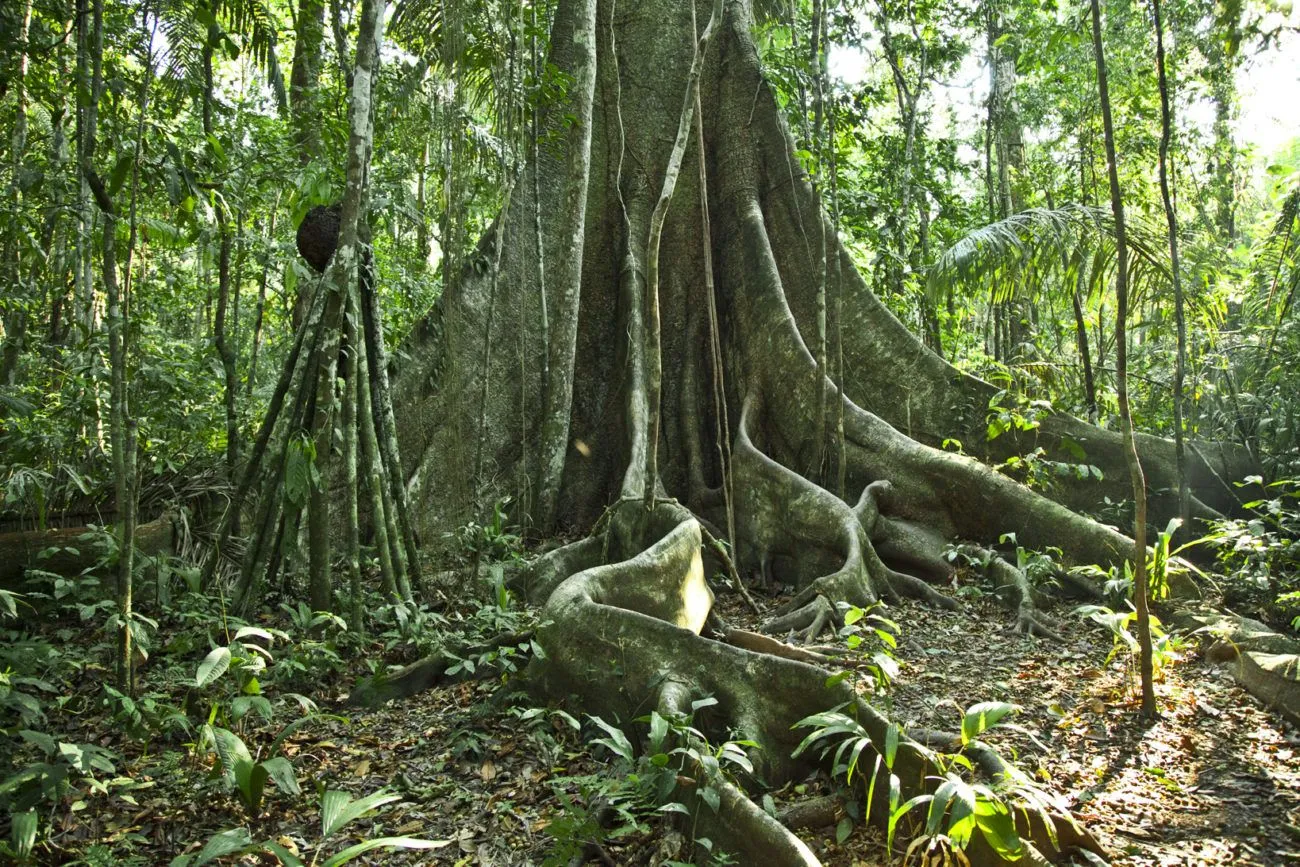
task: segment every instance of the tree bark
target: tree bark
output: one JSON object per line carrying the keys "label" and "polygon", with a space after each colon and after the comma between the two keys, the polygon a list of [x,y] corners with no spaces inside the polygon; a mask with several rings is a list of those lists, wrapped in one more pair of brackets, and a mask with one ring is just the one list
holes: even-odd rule
{"label": "tree bark", "polygon": [[1166,69],[1166,59],[1160,0],[1151,0],[1156,33],[1158,81],[1161,99],[1161,131],[1159,169],[1162,203],[1165,212],[1175,306],[1177,344],[1173,388],[1174,439],[1178,479],[1179,516],[1183,535],[1192,532],[1190,492],[1187,475],[1184,418],[1186,355],[1186,332],[1184,294],[1182,283],[1178,231],[1178,222],[1170,183],[1169,154],[1173,123],[1170,86]]}
{"label": "tree bark", "polygon": [[1137,616],[1143,717],[1151,718],[1157,715],[1153,682],[1153,656],[1146,563],[1146,537],[1147,503],[1146,481],[1135,441],[1128,386],[1127,363],[1127,322],[1129,303],[1126,233],[1122,193],[1119,183],[1116,148],[1101,27],[1100,0],[1091,0],[1093,43],[1108,165],[1110,201],[1115,224],[1116,254],[1116,382],[1125,449],[1134,502],[1133,595]]}

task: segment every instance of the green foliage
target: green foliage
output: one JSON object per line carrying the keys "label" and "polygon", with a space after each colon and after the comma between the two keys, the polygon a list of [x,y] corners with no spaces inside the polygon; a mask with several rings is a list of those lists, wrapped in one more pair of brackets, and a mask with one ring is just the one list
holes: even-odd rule
{"label": "green foliage", "polygon": [[[1076,608],[1074,612],[1107,628],[1113,636],[1113,646],[1106,659],[1107,664],[1121,653],[1125,656],[1126,674],[1131,684],[1136,674],[1138,656],[1140,649],[1138,639],[1131,629],[1137,618],[1136,612],[1129,603],[1128,610],[1116,611],[1104,605],[1084,605]],[[1151,630],[1153,649],[1153,669],[1156,676],[1160,676],[1164,669],[1178,659],[1184,642],[1179,636],[1165,633],[1158,617],[1151,614]],[[1129,587],[1131,588],[1131,566],[1125,563]]]}
{"label": "green foliage", "polygon": [[[588,719],[605,736],[592,739],[593,744],[604,748],[615,759],[616,773],[607,776],[552,779],[551,784],[564,805],[564,813],[546,829],[556,842],[544,865],[566,864],[590,840],[612,840],[649,831],[649,821],[655,817],[692,814],[692,804],[701,804],[715,813],[721,808],[720,783],[740,775],[753,775],[754,767],[745,751],[756,746],[753,741],[733,737],[714,746],[692,722],[697,714],[718,703],[714,698],[693,701],[690,715],[666,716],[654,711],[636,721],[647,729],[645,751],[639,754],[623,729],[593,715]],[[709,838],[693,835],[692,844],[713,863],[731,863]],[[612,823],[597,813],[601,809],[614,811]],[[569,790],[577,787],[577,798]],[[566,722],[577,723],[566,715]]]}
{"label": "green foliage", "polygon": [[[929,805],[920,841],[939,839],[959,852],[967,847],[976,828],[987,842],[1003,859],[1017,860],[1024,849],[1016,830],[1011,805],[1038,813],[1051,833],[1048,797],[1015,771],[999,784],[999,791],[982,783],[970,782],[950,768],[974,769],[971,761],[961,753],[938,753],[912,742],[907,746],[942,774],[926,778],[934,784],[934,791],[901,801],[902,781],[894,770],[903,736],[902,728],[893,723],[887,724],[881,744],[859,722],[839,709],[808,716],[794,727],[812,729],[792,753],[796,757],[815,747],[823,757],[831,756],[832,776],[843,776],[846,785],[851,785],[856,772],[866,788],[865,815],[871,816],[879,779],[887,779],[888,804],[887,844],[892,850],[894,838],[903,819],[915,808]],[[977,737],[995,726],[1007,726],[1005,718],[1021,710],[1018,706],[1003,702],[983,702],[970,707],[962,715],[960,743],[963,749],[974,742]],[[865,753],[873,764],[869,775],[859,772]],[[908,852],[919,847],[915,841]]]}
{"label": "green foliage", "polygon": [[[1248,518],[1226,519],[1215,523],[1206,541],[1213,542],[1220,568],[1228,577],[1226,596],[1235,604],[1255,605],[1271,620],[1289,624],[1293,630],[1300,631],[1300,527],[1300,479],[1280,479],[1263,486],[1265,496],[1248,502],[1244,506],[1253,513]],[[1260,485],[1263,479],[1256,477],[1242,483]]]}
{"label": "green foliage", "polygon": [[[256,845],[246,828],[224,830],[215,835],[195,854],[178,856],[170,862],[170,867],[199,867],[223,856],[253,852],[266,852],[288,867],[338,867],[376,849],[397,849],[426,850],[442,848],[450,844],[449,840],[434,841],[402,836],[365,839],[321,860],[321,848],[309,863],[277,841],[270,840]],[[320,846],[324,845],[355,820],[402,797],[382,790],[358,799],[345,792],[327,789],[322,792],[320,809],[322,828]]]}
{"label": "green foliage", "polygon": [[494,562],[520,559],[522,555],[522,538],[508,529],[508,507],[512,499],[508,496],[498,499],[493,505],[491,520],[485,526],[471,521],[457,529],[451,536],[462,556],[476,563],[482,560]]}
{"label": "green foliage", "polygon": [[[874,610],[870,611],[854,606],[846,606],[843,616],[843,625],[839,631],[839,637],[843,639],[848,649],[867,658],[865,669],[872,678],[878,691],[885,689],[899,673],[899,666],[896,655],[897,637],[901,631],[897,623]],[[874,638],[875,650],[863,645],[869,638]]]}
{"label": "green foliage", "polygon": [[251,817],[257,817],[261,812],[266,783],[272,780],[281,791],[296,795],[300,790],[292,764],[283,755],[276,755],[261,761],[255,761],[243,740],[233,732],[221,727],[208,724],[202,727],[199,743],[199,749],[209,747],[217,753],[222,778],[227,788],[234,790]]}

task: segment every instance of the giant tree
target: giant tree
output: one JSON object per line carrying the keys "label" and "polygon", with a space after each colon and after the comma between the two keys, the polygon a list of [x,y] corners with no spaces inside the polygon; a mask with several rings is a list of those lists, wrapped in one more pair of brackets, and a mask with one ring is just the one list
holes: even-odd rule
{"label": "giant tree", "polygon": [[[566,93],[540,109],[540,144],[499,218],[429,315],[406,339],[395,384],[398,429],[421,525],[428,531],[470,520],[477,505],[508,494],[536,504],[536,525],[593,533],[542,558],[523,583],[546,610],[531,682],[555,697],[577,695],[588,711],[627,722],[653,708],[675,714],[708,694],[719,701],[714,731],[738,730],[753,741],[758,777],[774,784],[798,770],[796,721],[844,704],[900,779],[904,797],[923,786],[930,759],[914,740],[893,751],[889,723],[841,681],[829,680],[814,653],[776,655],[735,645],[775,649],[719,622],[704,577],[705,559],[730,560],[712,540],[727,533],[739,570],[776,577],[800,589],[774,624],[815,634],[847,604],[864,606],[906,593],[951,606],[926,580],[949,577],[943,547],[957,538],[993,547],[1007,531],[1029,548],[1057,547],[1074,563],[1115,563],[1134,554],[1133,540],[1074,511],[1128,490],[1121,437],[1063,415],[1050,416],[1035,428],[985,442],[986,412],[995,388],[956,370],[920,343],[869,291],[821,210],[759,62],[748,0],[719,0],[711,14],[668,0],[632,5],[606,0],[562,0],[556,12],[549,59],[569,79]],[[764,863],[811,863],[809,851],[730,788],[714,838],[737,849],[765,846]],[[1036,447],[1060,462],[1084,460],[1104,474],[1058,485],[1049,500],[978,461]],[[1231,480],[1242,476],[1240,454],[1218,448],[1193,452],[1194,515],[1209,516],[1232,505]],[[843,335],[843,377],[834,382],[816,360],[820,274],[838,282],[829,328]],[[997,559],[992,567],[1024,630],[1050,635],[1023,575]],[[1177,490],[1172,446],[1154,437],[1138,437],[1153,490]],[[843,441],[819,423],[826,402],[844,410]],[[874,776],[876,812],[890,809],[889,774]],[[1066,817],[1055,816],[1064,845],[1090,842]],[[1021,834],[1048,847],[1042,821],[1022,817]],[[1154,494],[1153,515],[1176,511],[1176,496]],[[944,440],[961,440],[970,456],[940,450]],[[986,771],[999,772],[995,758],[971,756]],[[851,490],[836,495],[841,471]]]}

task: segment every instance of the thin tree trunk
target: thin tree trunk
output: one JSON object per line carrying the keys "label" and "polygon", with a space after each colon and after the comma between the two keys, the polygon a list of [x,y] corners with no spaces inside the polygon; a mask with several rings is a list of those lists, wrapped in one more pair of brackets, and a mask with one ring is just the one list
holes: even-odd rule
{"label": "thin tree trunk", "polygon": [[[233,485],[237,474],[238,450],[238,426],[236,408],[236,399],[238,389],[234,350],[228,331],[228,313],[230,309],[231,277],[231,235],[224,200],[220,190],[212,195],[218,236],[217,271],[217,295],[213,331],[214,345],[223,368],[226,441],[226,472],[228,484]],[[209,42],[203,53],[203,67],[202,120],[204,133],[210,140],[214,135],[212,110],[214,79],[213,72],[212,28],[210,25]],[[233,532],[238,532],[238,515]]]}
{"label": "thin tree trunk", "polygon": [[362,454],[371,502],[372,522],[377,552],[380,563],[382,588],[385,597],[389,599],[400,598],[409,602],[411,597],[409,584],[406,580],[401,547],[394,544],[397,537],[391,506],[388,502],[388,492],[372,407],[367,342],[363,336],[356,344],[358,355],[358,373],[356,383]]}
{"label": "thin tree trunk", "polygon": [[[264,259],[259,281],[258,296],[251,345],[249,366],[246,384],[246,394],[251,395],[256,383],[257,366],[264,318],[266,293],[269,281],[269,274],[271,258],[269,254]],[[273,239],[275,235],[275,227],[279,201],[279,195],[270,215],[267,237]]]}
{"label": "thin tree trunk", "polygon": [[358,446],[357,427],[359,331],[357,327],[359,311],[354,281],[349,289],[344,320],[346,353],[342,413],[342,443],[344,467],[344,511],[343,520],[345,569],[349,590],[349,626],[353,633],[362,634],[364,630],[364,610],[361,580],[358,496]]}
{"label": "thin tree trunk", "polygon": [[[478,434],[474,454],[471,490],[472,506],[484,505],[477,502],[482,484],[483,455],[489,432],[487,409],[492,379],[486,373],[490,368],[492,345],[491,335],[494,320],[502,254],[505,243],[505,220],[498,221],[491,270],[488,309],[483,336],[483,352],[480,370],[484,372],[482,379],[479,408]],[[501,211],[508,212],[512,189],[512,185],[505,190]]]}
{"label": "thin tree trunk", "polygon": [[1085,398],[1089,422],[1095,424],[1099,418],[1095,383],[1089,345],[1087,327],[1083,312],[1080,285],[1084,279],[1084,266],[1081,264],[1077,283],[1071,297],[1075,322],[1076,342],[1083,369]]}
{"label": "thin tree trunk", "polygon": [[[245,465],[238,484],[223,516],[213,554],[206,562],[199,586],[207,588],[240,514],[244,501],[261,471],[262,461],[280,418],[286,396],[291,395],[300,396],[307,382],[311,382],[310,359],[315,357],[314,345],[319,331],[319,324],[324,308],[324,291],[318,290],[303,325],[297,329],[293,345],[285,359],[282,370],[248,460]],[[298,398],[296,397],[290,413],[292,429],[296,429]],[[283,461],[283,449],[277,453],[276,461]],[[245,565],[254,557],[251,553],[245,559]],[[275,470],[272,475],[283,471]],[[247,581],[241,578],[241,585]]]}
{"label": "thin tree trunk", "polygon": [[[533,220],[538,302],[540,315],[539,330],[541,373],[540,379],[544,393],[550,380],[549,367],[550,344],[544,242],[541,214],[540,163],[540,111],[536,100],[531,100],[530,120],[531,171],[533,186]],[[533,519],[534,489],[530,480],[538,477],[530,464],[529,437],[521,434],[521,446],[523,454],[520,464],[521,472],[525,474],[527,485],[521,487],[520,513],[526,529],[530,529]],[[534,87],[540,87],[540,58],[538,42],[537,2],[532,5],[531,64]]]}
{"label": "thin tree trunk", "polygon": [[404,574],[409,582],[405,592],[420,591],[422,583],[414,525],[411,516],[396,431],[395,415],[388,375],[388,361],[377,297],[373,287],[373,268],[367,250],[362,265],[361,301],[369,375],[371,383],[370,394],[377,439],[390,494],[385,508],[390,509],[398,532],[392,535],[399,586]]}
{"label": "thin tree trunk", "polygon": [[1114,133],[1101,31],[1101,16],[1099,0],[1091,0],[1093,42],[1105,136],[1111,207],[1114,218],[1117,250],[1116,275],[1117,297],[1116,328],[1116,380],[1126,457],[1132,484],[1135,504],[1133,561],[1134,585],[1133,592],[1137,613],[1143,717],[1150,718],[1157,716],[1153,682],[1153,657],[1146,566],[1146,523],[1147,499],[1144,475],[1136,448],[1127,379],[1127,325],[1128,303],[1127,243],[1122,195],[1119,183]]}
{"label": "thin tree trunk", "polygon": [[426,183],[428,171],[428,162],[429,150],[427,138],[422,143],[418,166],[417,181],[416,212],[418,217],[416,246],[419,252],[422,270],[427,267],[430,254],[430,240],[427,220]]}
{"label": "thin tree trunk", "polygon": [[214,344],[221,362],[224,376],[224,396],[226,443],[226,468],[228,483],[233,484],[237,476],[238,454],[238,424],[236,406],[238,387],[234,349],[229,334],[228,312],[230,308],[231,280],[231,240],[227,217],[223,205],[218,203],[215,209],[219,236],[218,261],[218,293],[214,327]]}
{"label": "thin tree trunk", "polygon": [[1190,489],[1188,480],[1185,449],[1184,402],[1184,382],[1186,367],[1186,343],[1185,300],[1181,280],[1177,217],[1169,177],[1169,153],[1173,122],[1171,103],[1170,85],[1167,74],[1160,0],[1152,0],[1154,24],[1156,30],[1157,66],[1161,103],[1161,133],[1159,170],[1162,200],[1166,218],[1175,306],[1177,345],[1173,387],[1173,407],[1175,432],[1175,452],[1179,482],[1179,510],[1182,534],[1190,533]]}
{"label": "thin tree trunk", "polygon": [[[820,250],[817,259],[818,282],[815,300],[816,314],[816,365],[821,376],[828,377],[827,291],[828,249],[826,226],[820,205],[822,158],[822,129],[825,112],[825,92],[828,87],[826,51],[826,3],[821,0],[813,0],[813,27],[809,50],[811,67],[815,78],[814,99],[813,147],[815,155],[812,182],[818,198],[817,220]],[[812,460],[812,477],[822,479],[825,471],[829,391],[823,390],[818,393],[817,426],[815,437],[815,453]]]}
{"label": "thin tree trunk", "polygon": [[[10,190],[14,219],[23,212],[23,206],[19,178],[27,141],[27,103],[26,80],[29,62],[28,47],[32,7],[31,0],[23,0],[18,39],[19,45],[18,71],[15,77],[15,119],[11,142]],[[16,303],[5,315],[3,352],[0,352],[0,385],[13,385],[20,357],[24,347],[27,324],[26,304]],[[20,284],[21,263],[15,232],[8,232],[6,238],[3,269],[9,272],[10,286],[16,289]]]}
{"label": "thin tree trunk", "polygon": [[[331,406],[333,401],[339,327],[344,300],[358,281],[362,225],[368,205],[369,161],[373,138],[372,110],[373,82],[378,71],[379,51],[383,36],[384,0],[366,0],[362,7],[349,109],[349,124],[347,182],[340,219],[338,248],[326,277],[327,298],[320,376],[316,384],[316,409],[313,427],[318,467],[327,467],[332,441]],[[331,551],[328,498],[324,479],[329,475],[321,468],[318,483],[313,484],[308,501],[309,557],[309,588],[312,607],[318,610],[332,610]]]}

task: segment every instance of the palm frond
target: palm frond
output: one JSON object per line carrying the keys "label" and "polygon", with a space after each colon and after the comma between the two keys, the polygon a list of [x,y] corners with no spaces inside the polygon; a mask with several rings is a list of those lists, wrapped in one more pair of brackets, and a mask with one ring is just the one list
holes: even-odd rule
{"label": "palm frond", "polygon": [[[281,26],[270,5],[264,0],[165,0],[159,10],[164,52],[159,60],[161,85],[175,94],[197,92],[202,86],[204,49],[211,38],[221,37],[249,53],[254,62],[266,75],[281,110],[287,106],[287,90],[276,52]],[[216,31],[210,31],[209,24],[214,24]]]}
{"label": "palm frond", "polygon": [[1279,321],[1284,318],[1293,296],[1295,280],[1300,279],[1300,176],[1298,174],[1291,190],[1284,196],[1271,230],[1259,243],[1253,253],[1253,269],[1258,283],[1256,295],[1248,305],[1259,315],[1276,315]]}
{"label": "palm frond", "polygon": [[279,21],[269,3],[264,0],[213,0],[215,16],[227,32],[238,34],[242,39],[245,50],[249,51],[254,62],[266,75],[276,95],[277,103],[283,110],[287,105],[287,93],[283,75],[278,62],[276,51],[281,27]]}
{"label": "palm frond", "polygon": [[[928,269],[927,292],[936,300],[954,285],[985,286],[993,303],[1016,299],[1035,300],[1052,291],[1073,292],[1082,278],[1083,287],[1090,297],[1102,291],[1114,274],[1117,259],[1113,217],[1106,209],[1079,204],[1071,204],[1056,208],[1033,208],[975,229],[946,249]],[[1128,267],[1132,304],[1138,304],[1146,293],[1156,293],[1171,284],[1171,276],[1158,243],[1141,225],[1127,225]]]}
{"label": "palm frond", "polygon": [[491,105],[498,94],[493,72],[510,50],[509,34],[503,29],[500,12],[490,0],[398,0],[388,31],[390,38],[425,61],[433,73],[454,82],[464,105],[476,109]]}

